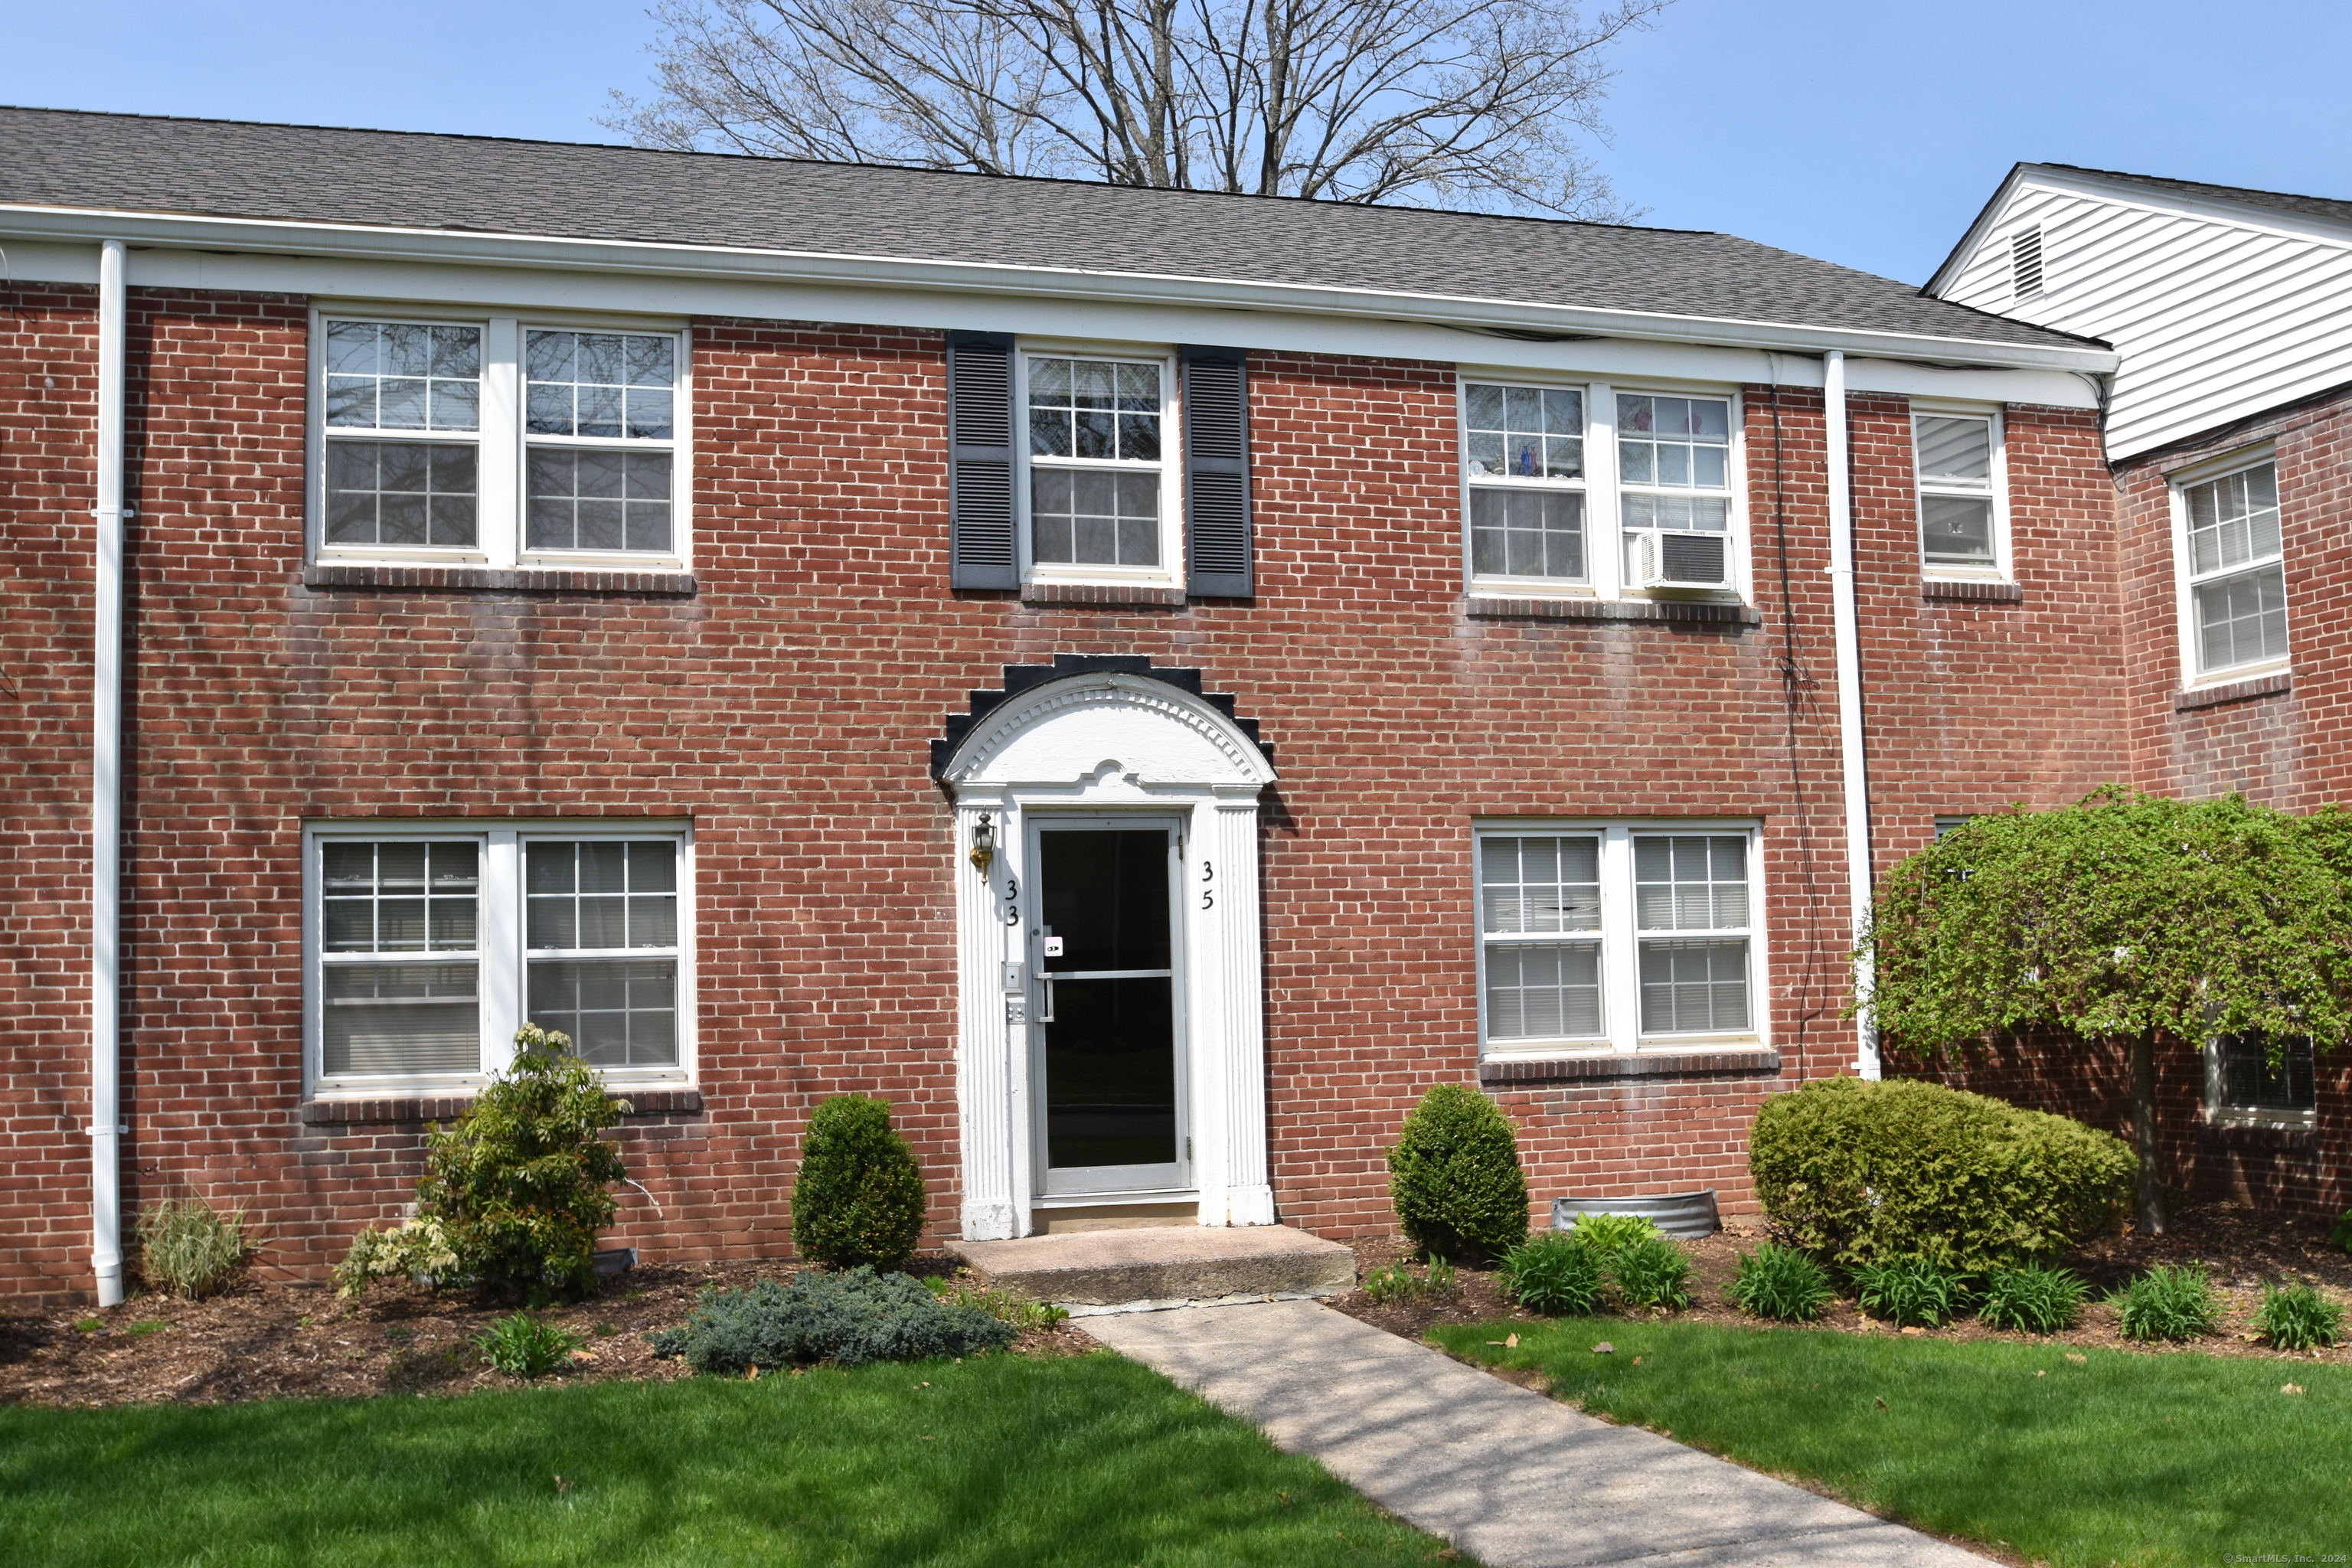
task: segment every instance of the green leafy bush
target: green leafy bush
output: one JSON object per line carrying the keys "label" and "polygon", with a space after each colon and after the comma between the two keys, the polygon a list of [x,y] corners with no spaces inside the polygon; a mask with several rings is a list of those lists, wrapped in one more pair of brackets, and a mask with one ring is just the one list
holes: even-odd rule
{"label": "green leafy bush", "polygon": [[803,1258],[840,1268],[871,1266],[887,1268],[904,1263],[913,1253],[925,1220],[926,1198],[921,1173],[909,1146],[892,1126],[888,1102],[858,1095],[843,1095],[821,1102],[811,1117],[793,1195],[793,1239]]}
{"label": "green leafy bush", "polygon": [[1852,1271],[1858,1303],[1864,1311],[1899,1326],[1914,1325],[1937,1326],[1952,1321],[1968,1304],[1964,1279],[1925,1258],[1906,1258],[1855,1267]]}
{"label": "green leafy bush", "polygon": [[1601,1256],[1612,1254],[1626,1247],[1662,1234],[1649,1218],[1639,1215],[1579,1213],[1567,1234]]}
{"label": "green leafy bush", "polygon": [[1654,1234],[1602,1255],[1603,1266],[1613,1281],[1618,1300],[1630,1306],[1678,1310],[1691,1305],[1688,1286],[1690,1265],[1679,1247],[1664,1236]]}
{"label": "green leafy bush", "polygon": [[2137,1163],[2122,1140],[2072,1121],[1922,1081],[1823,1079],[1766,1100],[1750,1132],[1750,1164],[1759,1201],[1784,1242],[1848,1267],[1916,1256],[1958,1274],[1973,1274],[2052,1255],[2101,1226],[2131,1194]]}
{"label": "green leafy bush", "polygon": [[412,1218],[391,1229],[361,1231],[333,1274],[341,1295],[358,1297],[375,1280],[383,1279],[440,1280],[458,1268],[458,1258],[439,1219]]}
{"label": "green leafy bush", "polygon": [[2352,1252],[2352,1210],[2348,1210],[2337,1219],[2331,1232],[2329,1245],[2341,1250]]}
{"label": "green leafy bush", "polygon": [[200,1197],[163,1201],[143,1207],[135,1220],[141,1271],[150,1287],[159,1291],[191,1299],[214,1293],[226,1286],[241,1271],[254,1249],[241,1209],[222,1213]]}
{"label": "green leafy bush", "polygon": [[1473,1260],[1501,1257],[1528,1237],[1528,1195],[1512,1125],[1495,1104],[1478,1090],[1457,1083],[1433,1086],[1405,1120],[1388,1156],[1392,1204],[1404,1235],[1431,1254]]}
{"label": "green leafy bush", "polygon": [[2341,1307],[2326,1300],[2311,1284],[2301,1282],[2284,1288],[2274,1285],[2266,1287],[2254,1325],[2267,1343],[2284,1350],[2312,1350],[2333,1346],[2340,1334],[2343,1312]]}
{"label": "green leafy bush", "polygon": [[2220,1310],[2206,1272],[2202,1268],[2156,1266],[2110,1296],[2126,1335],[2142,1340],[2187,1340],[2214,1331],[2220,1322]]}
{"label": "green leafy bush", "polygon": [[1522,1307],[1548,1316],[1578,1316],[1592,1314],[1602,1302],[1605,1281],[1600,1256],[1570,1232],[1538,1234],[1503,1256],[1498,1271],[1506,1293]]}
{"label": "green leafy bush", "polygon": [[1420,1283],[1402,1264],[1393,1264],[1370,1269],[1365,1277],[1362,1287],[1369,1298],[1376,1304],[1386,1304],[1410,1299],[1419,1292]]}
{"label": "green leafy bush", "polygon": [[1052,1303],[1032,1300],[1000,1289],[954,1282],[935,1276],[926,1278],[922,1283],[934,1296],[949,1305],[972,1308],[981,1310],[1018,1331],[1048,1330],[1070,1317],[1068,1310]]}
{"label": "green leafy bush", "polygon": [[2071,1271],[2029,1263],[2021,1268],[1993,1270],[1987,1278],[1979,1306],[1979,1317],[1991,1327],[2048,1334],[2066,1329],[2074,1321],[2089,1290],[2085,1282]]}
{"label": "green leafy bush", "polygon": [[542,1322],[523,1311],[501,1320],[473,1340],[487,1363],[499,1373],[517,1378],[535,1378],[557,1367],[583,1342],[580,1338],[554,1325]]}
{"label": "green leafy bush", "polygon": [[1836,1297],[1827,1271],[1812,1258],[1795,1249],[1766,1242],[1756,1253],[1742,1253],[1729,1294],[1737,1305],[1752,1316],[1785,1321],[1806,1321],[1816,1318]]}
{"label": "green leafy bush", "polygon": [[648,1336],[657,1355],[682,1357],[698,1372],[732,1372],[826,1360],[847,1367],[875,1362],[959,1356],[1003,1348],[1015,1337],[1013,1325],[976,1307],[946,1302],[904,1273],[879,1274],[863,1266],[840,1273],[803,1272],[788,1286],[766,1279],[742,1289],[706,1291],[685,1325]]}

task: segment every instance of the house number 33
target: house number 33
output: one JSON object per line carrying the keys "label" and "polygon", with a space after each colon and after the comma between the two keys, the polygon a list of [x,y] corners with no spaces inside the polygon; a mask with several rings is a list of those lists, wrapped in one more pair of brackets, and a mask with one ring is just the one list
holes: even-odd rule
{"label": "house number 33", "polygon": [[1203,860],[1202,870],[1202,879],[1204,885],[1202,890],[1202,910],[1213,909],[1215,896],[1213,888],[1205,884],[1213,884],[1214,880],[1213,862]]}

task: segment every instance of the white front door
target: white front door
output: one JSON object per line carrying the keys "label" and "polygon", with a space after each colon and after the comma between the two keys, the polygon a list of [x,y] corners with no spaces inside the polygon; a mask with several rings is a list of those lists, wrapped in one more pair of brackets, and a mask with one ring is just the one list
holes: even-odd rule
{"label": "white front door", "polygon": [[1031,814],[1026,823],[1032,899],[1025,938],[1031,986],[1030,1069],[1035,1191],[1045,1196],[1177,1192],[1192,1187],[1182,912],[1181,820],[1144,816]]}

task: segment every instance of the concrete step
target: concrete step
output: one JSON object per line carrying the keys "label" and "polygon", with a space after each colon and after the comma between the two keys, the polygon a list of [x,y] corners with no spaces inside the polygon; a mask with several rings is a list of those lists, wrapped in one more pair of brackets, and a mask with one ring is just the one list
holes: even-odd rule
{"label": "concrete step", "polygon": [[1031,1299],[1054,1302],[1076,1316],[1240,1301],[1326,1297],[1345,1291],[1354,1284],[1354,1256],[1348,1247],[1281,1226],[1221,1227],[1194,1226],[1051,1234],[1003,1241],[951,1243],[949,1249],[994,1286]]}

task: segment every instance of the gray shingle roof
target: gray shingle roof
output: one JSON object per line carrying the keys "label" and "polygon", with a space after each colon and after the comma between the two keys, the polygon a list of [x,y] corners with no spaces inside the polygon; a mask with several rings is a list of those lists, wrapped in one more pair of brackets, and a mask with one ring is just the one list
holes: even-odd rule
{"label": "gray shingle roof", "polygon": [[2352,222],[2352,201],[2302,195],[2054,163],[2029,166],[2090,175],[2105,180],[2168,193],[2227,201],[2237,204],[2342,222]]}
{"label": "gray shingle roof", "polygon": [[727,247],[1289,284],[1913,334],[2016,345],[2079,346],[2088,341],[1922,296],[1907,285],[1721,234],[1228,195],[635,148],[0,107],[0,203],[416,227],[449,226],[528,236]]}

